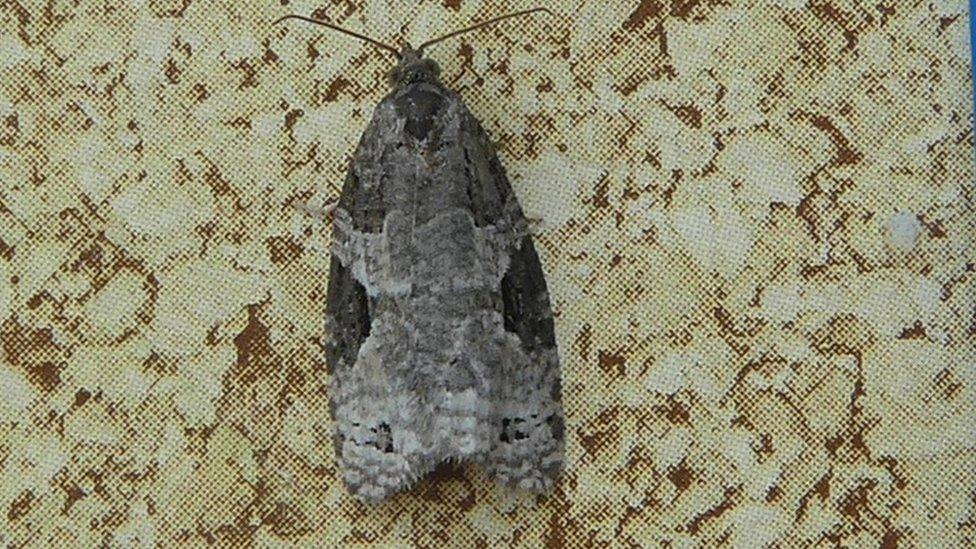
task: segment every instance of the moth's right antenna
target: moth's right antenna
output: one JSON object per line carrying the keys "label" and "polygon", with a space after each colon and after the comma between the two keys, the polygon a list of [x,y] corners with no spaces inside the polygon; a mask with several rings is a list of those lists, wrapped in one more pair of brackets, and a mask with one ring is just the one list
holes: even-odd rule
{"label": "moth's right antenna", "polygon": [[447,39],[452,38],[458,35],[480,29],[486,26],[494,24],[507,19],[527,15],[538,12],[544,12],[549,15],[554,15],[551,11],[544,7],[536,8],[512,13],[489,20],[448,34],[426,42],[419,47],[417,51],[422,52],[426,47]]}
{"label": "moth's right antenna", "polygon": [[331,29],[359,39],[390,52],[399,60],[401,56],[400,52],[395,48],[366,36],[343,28],[324,21],[298,15],[286,15],[274,21],[272,24],[277,24],[288,19],[295,19],[327,27]]}

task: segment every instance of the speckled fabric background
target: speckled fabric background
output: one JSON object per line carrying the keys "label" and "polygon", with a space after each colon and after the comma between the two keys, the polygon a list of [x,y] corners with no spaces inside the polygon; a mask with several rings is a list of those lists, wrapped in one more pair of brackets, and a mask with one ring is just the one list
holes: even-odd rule
{"label": "speckled fabric background", "polygon": [[971,81],[967,7],[965,1],[741,0],[564,0],[547,4],[558,15],[513,21],[433,47],[429,52],[494,138],[528,216],[541,218],[537,246],[550,283],[563,368],[568,465],[556,492],[542,497],[506,493],[474,467],[447,468],[413,491],[372,509],[351,499],[339,482],[328,432],[323,316],[330,228],[292,206],[334,201],[356,143],[385,87],[390,58],[367,45],[307,24],[269,25],[287,12],[315,15],[389,42],[420,41],[527,5],[518,2],[348,0],[223,3],[188,0],[0,2],[0,544],[7,546],[314,546],[350,543],[429,546],[730,546],[961,547],[976,544],[976,269]]}

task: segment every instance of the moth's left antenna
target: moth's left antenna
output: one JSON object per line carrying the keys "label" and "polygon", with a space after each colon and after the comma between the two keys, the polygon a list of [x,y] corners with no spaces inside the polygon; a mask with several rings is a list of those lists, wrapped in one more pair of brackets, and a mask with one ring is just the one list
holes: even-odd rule
{"label": "moth's left antenna", "polygon": [[288,19],[295,19],[323,26],[342,33],[359,39],[390,52],[399,60],[401,56],[400,52],[395,48],[364,35],[340,27],[327,22],[299,15],[286,15],[274,21],[273,24],[277,24]]}

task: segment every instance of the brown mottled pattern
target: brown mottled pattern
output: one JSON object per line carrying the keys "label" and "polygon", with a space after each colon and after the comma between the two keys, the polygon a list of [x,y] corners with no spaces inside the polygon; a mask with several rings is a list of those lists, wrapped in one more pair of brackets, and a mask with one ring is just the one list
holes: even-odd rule
{"label": "brown mottled pattern", "polygon": [[433,47],[445,81],[460,91],[494,138],[528,216],[542,218],[537,246],[549,279],[563,364],[568,470],[553,495],[536,498],[505,493],[472,467],[446,468],[414,490],[374,509],[354,502],[339,483],[329,436],[323,324],[330,229],[291,206],[335,200],[356,143],[385,87],[389,58],[363,44],[309,25],[269,26],[282,13],[314,14],[394,43],[401,29],[413,43],[526,5],[465,0],[218,2],[187,0],[36,2],[10,0],[0,7],[0,546],[324,546],[346,543],[433,546],[577,546],[615,541],[618,546],[957,547],[976,545],[976,327],[974,165],[967,7],[961,1],[745,0],[572,0],[546,3],[560,15],[513,22]]}

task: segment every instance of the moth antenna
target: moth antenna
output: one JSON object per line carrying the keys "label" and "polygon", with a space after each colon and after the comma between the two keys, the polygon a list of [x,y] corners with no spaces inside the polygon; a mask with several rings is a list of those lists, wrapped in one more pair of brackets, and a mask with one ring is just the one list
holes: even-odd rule
{"label": "moth antenna", "polygon": [[295,19],[323,26],[339,32],[356,38],[371,44],[392,53],[398,61],[401,57],[400,52],[395,48],[372,38],[346,29],[327,22],[299,15],[286,15],[275,20],[272,24],[277,24],[288,19]]}
{"label": "moth antenna", "polygon": [[548,8],[541,7],[532,9],[520,11],[501,16],[442,36],[424,43],[420,45],[417,51],[422,53],[425,48],[429,46],[447,39],[469,32],[474,31],[510,18],[518,17],[538,12],[544,12],[548,15],[552,16],[553,14]]}

